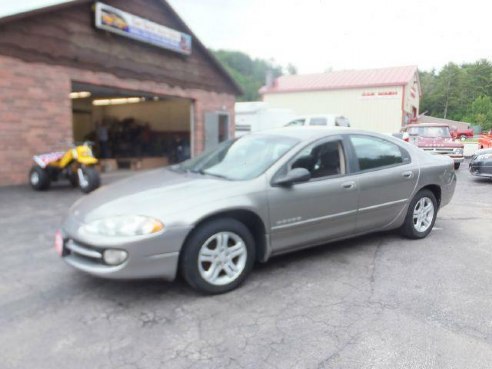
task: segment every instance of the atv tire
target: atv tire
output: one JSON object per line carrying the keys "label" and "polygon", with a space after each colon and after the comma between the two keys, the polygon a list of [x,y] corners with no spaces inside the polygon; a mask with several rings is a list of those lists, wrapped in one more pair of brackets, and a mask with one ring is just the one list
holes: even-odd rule
{"label": "atv tire", "polygon": [[84,180],[85,181],[79,181],[79,186],[82,192],[87,193],[88,193],[96,189],[100,186],[100,176],[97,170],[93,167],[84,167],[82,168],[81,169],[83,174]]}
{"label": "atv tire", "polygon": [[40,191],[48,189],[51,183],[50,176],[46,169],[42,168],[38,165],[34,165],[31,169],[29,173],[29,182],[32,188],[37,191]]}

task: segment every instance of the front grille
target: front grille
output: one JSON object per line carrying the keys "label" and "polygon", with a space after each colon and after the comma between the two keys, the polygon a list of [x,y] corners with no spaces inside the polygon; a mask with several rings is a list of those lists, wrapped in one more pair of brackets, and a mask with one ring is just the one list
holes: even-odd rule
{"label": "front grille", "polygon": [[89,246],[81,244],[71,239],[70,239],[65,242],[65,249],[68,255],[72,255],[83,259],[90,262],[97,264],[105,264],[103,260],[102,252],[99,250]]}
{"label": "front grille", "polygon": [[429,153],[434,154],[451,155],[455,154],[454,153],[453,149],[443,148],[424,148],[423,150]]}

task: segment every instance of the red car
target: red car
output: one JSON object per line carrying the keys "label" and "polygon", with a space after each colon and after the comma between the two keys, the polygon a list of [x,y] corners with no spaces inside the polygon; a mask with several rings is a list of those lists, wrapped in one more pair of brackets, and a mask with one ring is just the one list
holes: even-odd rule
{"label": "red car", "polygon": [[402,128],[403,136],[404,140],[414,144],[425,151],[431,154],[444,155],[451,157],[454,161],[454,165],[455,169],[459,169],[460,165],[464,160],[464,145],[460,142],[454,142],[450,129],[447,124],[437,123],[422,123],[420,124],[411,124]]}
{"label": "red car", "polygon": [[473,129],[464,129],[452,128],[450,129],[451,135],[454,139],[459,139],[464,140],[467,138],[472,138],[474,137],[474,133]]}
{"label": "red car", "polygon": [[480,135],[478,142],[479,149],[483,149],[492,148],[492,135],[489,131],[489,134],[484,134]]}

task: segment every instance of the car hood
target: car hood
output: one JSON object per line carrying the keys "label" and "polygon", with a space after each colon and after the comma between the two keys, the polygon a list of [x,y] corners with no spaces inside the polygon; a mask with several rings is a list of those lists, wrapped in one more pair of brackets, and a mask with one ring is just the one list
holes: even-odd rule
{"label": "car hood", "polygon": [[233,187],[235,182],[199,174],[175,172],[168,169],[160,169],[133,176],[127,179],[103,187],[80,199],[71,207],[69,215],[75,217],[78,221],[86,223],[96,219],[120,215],[143,215],[155,217],[159,219],[167,214],[179,212],[198,205],[224,198]]}
{"label": "car hood", "polygon": [[456,142],[451,138],[438,138],[422,137],[418,137],[417,140],[417,146],[420,147],[436,147],[459,148],[463,148],[464,146],[462,143]]}

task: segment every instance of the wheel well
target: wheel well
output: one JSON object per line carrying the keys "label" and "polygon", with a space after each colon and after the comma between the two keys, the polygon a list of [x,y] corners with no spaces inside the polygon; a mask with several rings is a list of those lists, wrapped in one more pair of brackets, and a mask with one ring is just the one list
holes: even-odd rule
{"label": "wheel well", "polygon": [[441,199],[441,190],[440,186],[436,185],[428,185],[422,188],[423,189],[427,189],[431,191],[434,195],[436,198],[437,203],[438,207],[440,207]]}
{"label": "wheel well", "polygon": [[228,218],[232,218],[244,224],[250,231],[255,241],[256,251],[256,260],[259,261],[263,260],[267,251],[267,245],[265,236],[266,232],[265,225],[259,216],[255,213],[251,211],[242,209],[235,210],[231,210],[218,213],[210,216],[199,221],[187,237],[185,241],[185,244],[194,231],[203,224],[215,220],[213,219]]}

